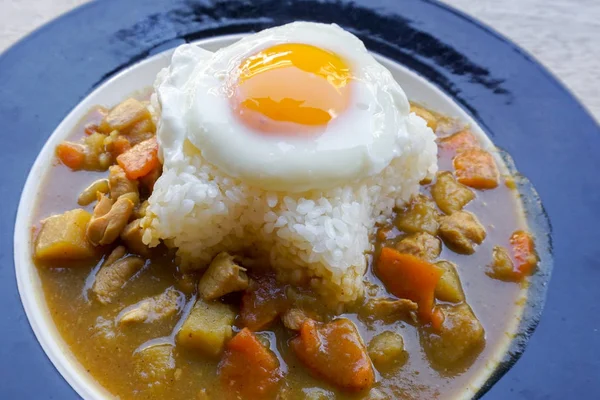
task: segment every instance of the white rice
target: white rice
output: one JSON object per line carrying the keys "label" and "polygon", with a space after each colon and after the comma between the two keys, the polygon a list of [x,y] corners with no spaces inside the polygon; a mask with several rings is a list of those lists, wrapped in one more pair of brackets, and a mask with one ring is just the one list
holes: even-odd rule
{"label": "white rice", "polygon": [[420,180],[436,172],[437,149],[433,133],[420,117],[410,113],[408,123],[415,134],[407,137],[403,153],[378,175],[327,191],[311,191],[300,193],[272,192],[249,186],[239,180],[226,175],[205,160],[197,149],[189,142],[185,142],[182,159],[165,163],[163,173],[155,185],[143,223],[145,229],[144,242],[155,247],[162,239],[168,246],[175,248],[184,268],[201,269],[219,252],[248,253],[268,259],[280,279],[286,282],[309,285],[330,305],[350,302],[360,297],[363,291],[362,277],[367,267],[366,252],[372,250],[371,237],[377,223],[384,222],[391,217],[393,208],[405,204],[418,190]]}

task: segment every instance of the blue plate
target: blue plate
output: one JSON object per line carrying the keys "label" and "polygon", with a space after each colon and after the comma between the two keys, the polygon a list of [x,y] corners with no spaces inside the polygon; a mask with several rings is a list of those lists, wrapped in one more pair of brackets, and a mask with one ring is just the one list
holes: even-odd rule
{"label": "blue plate", "polygon": [[545,309],[538,328],[519,362],[485,395],[485,399],[555,399],[600,397],[600,249],[596,243],[600,214],[600,191],[597,184],[600,167],[600,128],[574,98],[547,71],[516,46],[466,16],[433,1],[413,0],[298,0],[150,0],[142,2],[107,0],[88,4],[41,28],[0,56],[0,127],[4,140],[0,149],[0,191],[3,195],[0,210],[0,299],[2,314],[0,357],[0,397],[10,399],[76,399],[77,395],[58,374],[34,338],[21,305],[14,276],[12,230],[20,193],[31,165],[48,136],[72,108],[106,78],[134,62],[183,42],[218,35],[254,31],[300,19],[336,23],[360,36],[371,49],[412,68],[443,89],[472,114],[497,145],[509,151],[519,169],[536,186],[552,223],[555,267]]}

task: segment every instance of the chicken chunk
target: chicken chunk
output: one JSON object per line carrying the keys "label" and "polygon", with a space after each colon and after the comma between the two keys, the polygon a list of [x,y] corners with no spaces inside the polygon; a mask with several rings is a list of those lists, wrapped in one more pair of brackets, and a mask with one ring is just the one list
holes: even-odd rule
{"label": "chicken chunk", "polygon": [[440,329],[436,330],[430,327],[424,328],[421,333],[421,340],[426,353],[428,357],[436,368],[440,370],[450,370],[462,367],[466,367],[468,363],[472,362],[483,348],[485,343],[485,335],[483,327],[469,306],[465,303],[458,305],[440,305],[439,308],[444,316],[444,321]]}
{"label": "chicken chunk", "polygon": [[403,364],[407,359],[407,353],[404,349],[404,341],[402,336],[398,333],[390,331],[384,331],[373,338],[368,346],[369,357],[377,369],[381,372],[388,370],[392,367]]}
{"label": "chicken chunk", "polygon": [[246,273],[246,269],[240,266],[234,261],[234,257],[225,252],[221,252],[212,261],[209,267],[200,280],[198,286],[198,290],[203,299],[208,301],[216,299],[230,293],[245,290],[249,284],[248,277]]}
{"label": "chicken chunk", "polygon": [[394,222],[397,228],[407,233],[411,233],[426,232],[432,235],[436,235],[439,227],[438,220],[438,212],[433,201],[422,195],[420,195],[415,197],[408,207],[408,208],[398,214]]}
{"label": "chicken chunk", "polygon": [[399,320],[414,320],[413,314],[419,309],[417,303],[407,299],[377,298],[373,298],[369,299],[361,311],[361,316],[369,320],[380,320],[389,323]]}
{"label": "chicken chunk", "polygon": [[446,261],[441,261],[435,264],[444,270],[444,271],[437,284],[435,291],[435,297],[439,300],[453,303],[457,303],[464,301],[465,297],[455,265],[453,263]]}
{"label": "chicken chunk", "polygon": [[431,194],[438,207],[445,213],[449,215],[454,212],[462,210],[465,205],[475,198],[475,194],[467,187],[457,182],[450,172],[445,171],[438,173],[436,182],[431,188]]}
{"label": "chicken chunk", "polygon": [[441,241],[437,238],[426,232],[415,233],[400,240],[395,247],[398,252],[413,255],[427,261],[432,261],[440,255],[441,249]]}
{"label": "chicken chunk", "polygon": [[121,238],[129,250],[134,253],[143,256],[148,256],[150,250],[148,246],[142,242],[143,230],[140,224],[140,219],[136,219],[128,224],[122,231],[120,235]]}
{"label": "chicken chunk", "polygon": [[446,245],[456,252],[463,254],[471,254],[475,252],[475,247],[483,242],[486,236],[485,229],[474,214],[464,211],[459,211],[447,216],[442,217],[441,220],[439,232]]}
{"label": "chicken chunk", "polygon": [[134,208],[134,204],[129,198],[121,197],[113,204],[106,196],[102,195],[101,199],[96,206],[92,217],[87,227],[87,236],[90,242],[95,245],[104,245],[112,243],[118,238],[121,232],[128,222]]}
{"label": "chicken chunk", "polygon": [[181,309],[185,302],[185,296],[180,292],[171,287],[164,292],[156,296],[150,297],[124,309],[117,317],[119,324],[147,323],[168,318],[175,314]]}
{"label": "chicken chunk", "polygon": [[110,196],[113,201],[115,201],[122,195],[129,193],[133,193],[137,194],[139,199],[138,186],[136,181],[129,180],[126,175],[124,170],[118,165],[114,165],[109,168],[109,180]]}
{"label": "chicken chunk", "polygon": [[96,275],[92,289],[92,291],[99,302],[105,304],[111,303],[118,295],[122,287],[144,266],[144,262],[141,258],[133,256],[122,257],[125,253],[125,248],[121,246],[114,250],[104,263]]}

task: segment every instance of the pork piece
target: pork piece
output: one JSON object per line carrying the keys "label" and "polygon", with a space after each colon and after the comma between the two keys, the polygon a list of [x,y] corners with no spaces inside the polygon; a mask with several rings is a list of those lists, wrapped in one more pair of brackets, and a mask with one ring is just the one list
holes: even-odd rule
{"label": "pork piece", "polygon": [[218,302],[206,302],[199,298],[194,305],[188,317],[177,334],[177,342],[184,347],[197,351],[207,356],[218,357],[222,352],[226,343],[232,336],[232,327],[235,317],[235,312],[228,305]]}
{"label": "pork piece", "polygon": [[400,240],[395,247],[398,252],[413,255],[427,261],[431,262],[440,255],[441,249],[441,241],[437,238],[426,232],[415,233]]}
{"label": "pork piece", "polygon": [[369,320],[380,320],[389,323],[399,320],[414,320],[414,314],[418,309],[417,303],[407,299],[379,298],[372,298],[367,301],[361,314],[364,317]]}
{"label": "pork piece", "polygon": [[144,265],[143,259],[135,256],[128,256],[124,257],[126,251],[123,246],[119,246],[108,257],[96,275],[92,288],[92,292],[94,293],[96,298],[100,303],[105,304],[111,303],[119,294],[121,289]]}
{"label": "pork piece", "polygon": [[140,379],[151,386],[164,384],[171,381],[174,376],[175,368],[175,360],[173,356],[173,345],[166,343],[164,344],[159,344],[147,347],[134,353],[134,370]]}
{"label": "pork piece", "polygon": [[459,305],[442,305],[438,306],[439,310],[444,314],[444,322],[439,330],[428,327],[423,328],[421,332],[421,340],[426,353],[428,357],[436,368],[440,370],[451,370],[457,368],[466,366],[465,363],[473,361],[483,348],[485,343],[485,333],[481,324],[474,314],[469,305],[464,303]]}
{"label": "pork piece", "polygon": [[283,323],[285,327],[291,330],[295,331],[299,331],[302,325],[306,320],[311,319],[312,315],[310,316],[305,310],[298,308],[291,308],[284,313],[281,317]]}
{"label": "pork piece", "polygon": [[384,331],[373,338],[368,346],[368,353],[371,360],[377,369],[381,372],[388,370],[392,367],[400,365],[407,361],[408,355],[404,348],[404,341],[402,336],[398,333],[390,331]]}
{"label": "pork piece", "polygon": [[62,214],[49,217],[42,221],[42,226],[37,236],[35,246],[35,258],[40,261],[45,261],[61,259],[65,260],[69,259],[73,260],[89,258],[95,256],[95,250],[91,243],[87,240],[86,233],[86,227],[91,218],[90,212],[80,209],[75,209]]}
{"label": "pork piece", "polygon": [[407,233],[427,232],[432,235],[436,235],[438,228],[438,212],[434,203],[428,198],[422,195],[417,195],[412,201],[407,208],[398,214],[394,222],[397,228]]}
{"label": "pork piece", "polygon": [[129,193],[133,193],[138,194],[139,199],[138,185],[136,181],[129,180],[126,175],[124,170],[118,165],[114,165],[109,168],[109,180],[110,196],[113,201],[117,200],[120,196]]}
{"label": "pork piece", "polygon": [[291,347],[297,356],[309,369],[311,373],[334,385],[349,391],[360,391],[370,388],[375,380],[373,368],[364,344],[354,324],[346,318],[340,318],[325,324],[316,322],[309,319],[302,324],[299,336],[291,340]]}
{"label": "pork piece", "polygon": [[133,305],[126,308],[118,315],[117,319],[120,324],[147,323],[167,318],[175,314],[181,309],[185,302],[185,296],[180,292],[170,286],[166,291],[156,296],[147,298]]}
{"label": "pork piece", "polygon": [[134,203],[129,199],[125,197],[120,197],[114,203],[103,194],[94,210],[92,217],[87,227],[87,236],[90,242],[95,245],[104,245],[112,243],[118,238],[121,232],[128,222],[134,208]]}
{"label": "pork piece", "polygon": [[464,301],[465,297],[460,280],[457,272],[456,267],[453,263],[446,261],[441,261],[436,263],[437,266],[441,267],[444,271],[437,284],[435,291],[435,297],[439,300],[454,303],[458,303]]}
{"label": "pork piece", "polygon": [[475,215],[469,212],[463,211],[459,211],[441,218],[439,232],[446,245],[456,252],[463,254],[471,254],[475,252],[475,247],[483,242],[486,236],[485,228],[480,223]]}
{"label": "pork piece", "polygon": [[475,198],[475,194],[467,187],[457,182],[451,172],[446,171],[438,173],[436,182],[431,188],[431,194],[438,207],[446,214],[450,214],[462,210],[465,205]]}
{"label": "pork piece", "polygon": [[141,219],[136,219],[128,224],[122,231],[120,235],[121,238],[129,250],[133,253],[146,257],[149,255],[150,251],[149,247],[142,242],[143,230],[140,225]]}
{"label": "pork piece", "polygon": [[213,300],[221,297],[229,293],[245,290],[249,284],[248,277],[246,273],[246,269],[240,266],[234,261],[234,257],[225,252],[221,252],[212,261],[209,267],[200,280],[198,286],[198,290],[203,299],[207,301]]}

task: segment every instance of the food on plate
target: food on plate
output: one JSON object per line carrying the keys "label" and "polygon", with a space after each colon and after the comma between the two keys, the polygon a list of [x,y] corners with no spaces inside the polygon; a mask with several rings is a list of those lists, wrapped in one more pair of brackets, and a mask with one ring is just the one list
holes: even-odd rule
{"label": "food on plate", "polygon": [[159,72],[152,93],[131,97],[109,108],[95,107],[71,136],[55,148],[57,159],[40,194],[32,238],[32,250],[53,319],[69,348],[94,379],[119,398],[278,399],[451,398],[466,390],[503,345],[538,262],[534,236],[528,230],[517,191],[505,182],[512,177],[484,136],[459,121],[409,101],[402,88],[355,36],[332,24],[294,23],[256,33],[214,53],[187,44],[175,50],[169,67]]}

